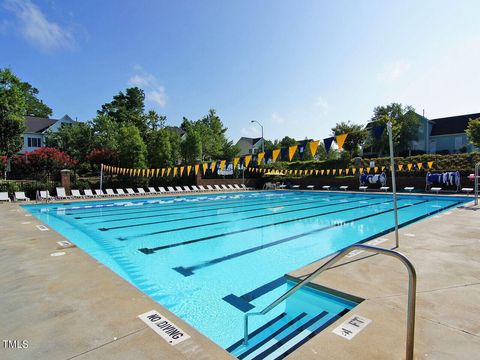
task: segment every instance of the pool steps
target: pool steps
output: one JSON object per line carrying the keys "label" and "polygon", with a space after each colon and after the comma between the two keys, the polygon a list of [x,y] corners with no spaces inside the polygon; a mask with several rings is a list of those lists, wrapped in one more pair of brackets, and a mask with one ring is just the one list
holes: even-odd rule
{"label": "pool steps", "polygon": [[314,313],[301,312],[294,315],[289,315],[284,312],[249,334],[249,341],[247,345],[243,345],[243,339],[241,339],[226,349],[240,360],[281,359],[294,351],[324,329],[351,310],[346,308],[338,313],[332,313],[325,311]]}

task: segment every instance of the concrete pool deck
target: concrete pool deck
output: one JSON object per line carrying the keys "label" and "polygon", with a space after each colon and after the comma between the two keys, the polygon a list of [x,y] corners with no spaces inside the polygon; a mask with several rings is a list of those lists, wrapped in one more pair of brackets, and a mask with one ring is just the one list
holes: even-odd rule
{"label": "concrete pool deck", "polygon": [[[53,230],[40,231],[35,227],[42,223],[28,214],[16,204],[0,204],[0,270],[2,274],[0,281],[0,335],[3,340],[28,340],[28,349],[0,349],[0,358],[5,359],[155,359],[232,359],[229,354],[170,312],[78,248],[61,248],[56,242],[65,239]],[[477,358],[480,351],[480,211],[467,205],[462,208],[453,209],[401,229],[400,246],[398,250],[408,256],[415,266],[418,274],[415,349],[415,357],[434,359]],[[363,253],[347,260],[353,263],[336,267],[322,274],[315,283],[366,299],[349,313],[287,357],[297,359],[357,359],[403,359],[405,351],[405,309],[407,278],[405,267],[393,259],[376,255],[362,259]],[[192,337],[172,347],[136,317],[152,309],[159,310]],[[345,340],[331,331],[353,314],[361,315],[373,321],[352,340]],[[319,267],[320,261],[289,274],[300,278]],[[393,247],[393,234],[381,237],[390,239],[379,245],[383,247]],[[58,251],[65,252],[64,256],[53,257],[49,255]]]}

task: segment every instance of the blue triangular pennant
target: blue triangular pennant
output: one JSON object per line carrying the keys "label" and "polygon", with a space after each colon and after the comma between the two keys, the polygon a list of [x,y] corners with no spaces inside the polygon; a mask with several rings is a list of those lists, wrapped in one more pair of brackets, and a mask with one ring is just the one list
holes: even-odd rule
{"label": "blue triangular pennant", "polygon": [[381,137],[383,133],[386,126],[387,125],[383,124],[381,125],[380,125],[373,127],[372,131],[374,136],[376,140],[379,140]]}
{"label": "blue triangular pennant", "polygon": [[329,137],[331,138],[327,138],[323,139],[324,144],[326,152],[328,153],[331,147],[333,140],[334,142],[334,137]]}

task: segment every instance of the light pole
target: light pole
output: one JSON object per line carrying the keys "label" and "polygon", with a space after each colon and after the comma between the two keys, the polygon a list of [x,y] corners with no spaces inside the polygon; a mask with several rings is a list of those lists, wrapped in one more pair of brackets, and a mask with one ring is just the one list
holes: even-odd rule
{"label": "light pole", "polygon": [[395,166],[394,158],[393,143],[392,124],[390,121],[387,123],[387,127],[389,138],[390,158],[392,182],[392,190],[393,196],[394,214],[395,234],[395,238],[396,248],[399,248],[398,219],[397,199],[396,190]]}
{"label": "light pole", "polygon": [[262,124],[255,120],[251,120],[251,123],[256,123],[261,127],[261,131],[262,145],[262,152],[264,152],[264,141],[263,126]]}

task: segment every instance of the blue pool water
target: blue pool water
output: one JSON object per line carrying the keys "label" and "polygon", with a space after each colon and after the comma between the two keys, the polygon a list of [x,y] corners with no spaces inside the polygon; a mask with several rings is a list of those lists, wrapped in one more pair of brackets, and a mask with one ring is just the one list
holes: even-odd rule
{"label": "blue pool water", "polygon": [[[392,195],[277,191],[198,195],[172,198],[168,197],[81,202],[62,204],[25,205],[26,209],[39,219],[193,326],[224,348],[228,348],[243,336],[243,316],[246,311],[258,311],[285,292],[290,285],[285,281],[284,274],[329,255],[351,244],[368,240],[393,229]],[[404,225],[462,203],[466,199],[426,196],[398,196],[399,222]],[[292,306],[292,302],[283,304],[263,318],[252,318],[251,329],[256,328]],[[349,308],[353,306],[337,300],[324,303],[324,308]]]}

